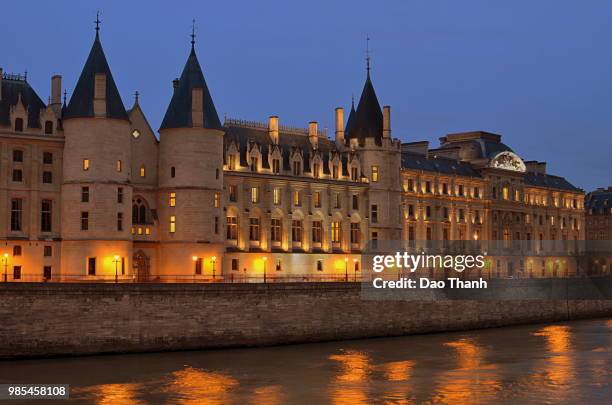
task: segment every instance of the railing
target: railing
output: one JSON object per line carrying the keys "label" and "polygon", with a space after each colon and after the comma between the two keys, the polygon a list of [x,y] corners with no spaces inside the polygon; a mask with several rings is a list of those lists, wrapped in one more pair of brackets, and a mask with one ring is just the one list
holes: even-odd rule
{"label": "railing", "polygon": [[[269,127],[267,123],[258,121],[245,120],[227,117],[225,117],[224,121],[224,125],[231,125],[243,127],[265,129],[267,130]],[[296,134],[307,135],[309,134],[309,130],[306,128],[295,127],[281,124],[278,125],[279,131]],[[317,129],[317,136],[327,137],[327,130],[323,129]]]}

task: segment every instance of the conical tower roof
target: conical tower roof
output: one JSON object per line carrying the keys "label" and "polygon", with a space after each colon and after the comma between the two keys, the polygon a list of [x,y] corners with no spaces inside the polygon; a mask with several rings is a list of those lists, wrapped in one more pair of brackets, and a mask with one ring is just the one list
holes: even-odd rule
{"label": "conical tower roof", "polygon": [[355,115],[354,98],[352,98],[351,107],[347,121],[345,128],[345,138],[350,138],[349,134],[352,127],[354,123]]}
{"label": "conical tower roof", "polygon": [[95,74],[106,74],[106,118],[124,119],[127,120],[128,116],[109,67],[100,41],[98,28],[96,28],[96,36],[90,52],[63,116],[63,119],[89,117],[94,117],[94,96]]}
{"label": "conical tower roof", "polygon": [[218,115],[208,88],[192,42],[191,51],[182,73],[180,77],[162,123],[160,129],[175,128],[189,128],[193,127],[192,116],[192,96],[194,88],[202,88],[203,124],[203,128],[216,129],[221,129],[221,124]]}
{"label": "conical tower roof", "polygon": [[355,113],[354,121],[350,129],[349,138],[358,138],[360,145],[364,143],[366,138],[374,138],[378,144],[381,144],[383,125],[383,114],[374,89],[370,76],[369,69],[368,70],[366,81]]}

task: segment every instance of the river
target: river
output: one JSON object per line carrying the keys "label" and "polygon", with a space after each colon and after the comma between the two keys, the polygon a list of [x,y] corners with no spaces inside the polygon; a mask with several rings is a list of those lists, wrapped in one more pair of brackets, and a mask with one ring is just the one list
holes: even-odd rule
{"label": "river", "polygon": [[469,404],[540,403],[610,403],[612,396],[612,318],[541,325],[532,325],[463,332],[261,348],[101,356],[11,361],[0,362],[0,383],[70,383],[73,403],[118,404],[170,403],[175,404],[358,404],[373,403],[396,404],[429,403]]}

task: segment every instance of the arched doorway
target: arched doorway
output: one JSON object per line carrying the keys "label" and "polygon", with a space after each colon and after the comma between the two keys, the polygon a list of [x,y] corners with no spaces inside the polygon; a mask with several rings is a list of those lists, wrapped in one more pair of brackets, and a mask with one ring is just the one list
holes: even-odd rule
{"label": "arched doorway", "polygon": [[142,250],[138,250],[134,255],[133,260],[134,274],[136,278],[136,282],[144,282],[148,281],[149,276],[150,264],[150,259]]}

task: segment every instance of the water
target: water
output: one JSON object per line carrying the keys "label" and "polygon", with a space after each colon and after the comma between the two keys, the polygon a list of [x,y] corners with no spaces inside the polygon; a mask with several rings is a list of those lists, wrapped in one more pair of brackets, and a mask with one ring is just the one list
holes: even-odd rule
{"label": "water", "polygon": [[495,403],[560,403],[583,404],[612,403],[612,318],[554,324],[524,326],[465,332],[250,349],[104,356],[7,362],[0,362],[0,383],[70,383],[73,403],[124,404],[170,403],[175,404],[370,404],[455,403],[468,404]]}

